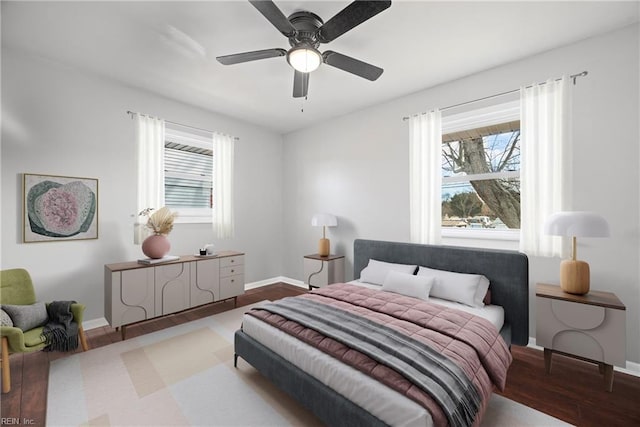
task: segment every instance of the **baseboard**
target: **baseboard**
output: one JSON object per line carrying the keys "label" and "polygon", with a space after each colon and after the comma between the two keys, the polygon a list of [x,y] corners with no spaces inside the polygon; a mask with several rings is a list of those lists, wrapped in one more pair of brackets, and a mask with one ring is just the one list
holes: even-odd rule
{"label": "baseboard", "polygon": [[[272,278],[245,284],[245,290],[253,289],[281,282],[308,289],[308,285],[302,281],[282,276],[279,276]],[[624,368],[614,366],[614,370],[634,376],[640,377],[640,363],[626,361],[626,367]],[[109,325],[105,318],[99,318],[86,321],[83,322],[84,331]],[[527,347],[533,348],[542,351],[542,347],[536,345],[536,339],[533,337],[529,337],[529,342]]]}
{"label": "baseboard", "polygon": [[[614,370],[627,374],[638,377],[640,377],[640,363],[632,362],[627,360],[625,364],[627,364],[625,368],[614,366]],[[529,342],[527,347],[542,351],[543,351],[543,347],[537,346],[535,337],[529,337]]]}
{"label": "baseboard", "polygon": [[273,278],[272,278],[250,283],[245,284],[245,290],[247,290],[269,285],[279,282],[281,282],[300,287],[308,289],[308,285],[307,285],[302,281],[294,279],[289,278],[284,276],[278,276]]}
{"label": "baseboard", "polygon": [[101,317],[103,318],[92,319],[87,321],[83,321],[82,324],[83,328],[85,331],[105,326],[109,326],[109,324],[105,317]]}
{"label": "baseboard", "polygon": [[293,279],[286,277],[282,276],[281,279],[282,282],[296,286],[304,288],[308,290],[309,288],[307,284],[304,281]]}
{"label": "baseboard", "polygon": [[[281,276],[276,277],[259,281],[248,283],[245,284],[245,290],[247,290],[269,285],[279,282],[281,282],[308,289],[308,286],[302,281],[297,280]],[[110,325],[104,316],[100,318],[83,321],[83,329],[86,331],[97,328]]]}
{"label": "baseboard", "polygon": [[623,372],[628,373],[628,374],[640,377],[640,363],[633,362],[629,361],[626,361],[626,369],[623,370]]}

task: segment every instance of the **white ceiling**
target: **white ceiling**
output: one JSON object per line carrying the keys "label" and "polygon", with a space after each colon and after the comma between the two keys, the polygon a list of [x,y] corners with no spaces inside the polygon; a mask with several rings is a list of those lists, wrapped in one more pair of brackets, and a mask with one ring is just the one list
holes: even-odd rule
{"label": "white ceiling", "polygon": [[[333,50],[381,67],[385,70],[379,80],[372,82],[326,65],[311,74],[308,101],[292,98],[293,72],[283,57],[225,66],[215,60],[216,56],[277,47],[287,49],[288,41],[248,1],[142,2],[2,2],[2,45],[31,52],[190,104],[238,118],[284,133],[408,94],[547,50],[621,27],[638,21],[640,3],[636,1],[566,2],[394,1],[390,8],[328,44],[320,46],[320,50]],[[297,10],[311,10],[326,21],[347,5],[349,1],[275,1],[286,16]]]}

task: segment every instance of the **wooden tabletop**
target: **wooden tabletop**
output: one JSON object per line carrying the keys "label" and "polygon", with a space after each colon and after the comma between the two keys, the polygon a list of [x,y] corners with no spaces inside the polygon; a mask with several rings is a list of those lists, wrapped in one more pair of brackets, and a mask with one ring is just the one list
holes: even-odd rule
{"label": "wooden tabletop", "polygon": [[309,255],[305,255],[304,258],[308,258],[311,259],[328,261],[337,259],[344,258],[344,255],[337,255],[331,254],[327,256],[322,256],[318,254],[313,254]]}
{"label": "wooden tabletop", "polygon": [[626,310],[625,306],[614,293],[599,291],[591,291],[584,295],[577,295],[564,292],[558,285],[539,283],[536,286],[536,296],[541,297],[561,300],[575,302],[584,304],[600,306],[615,309]]}
{"label": "wooden tabletop", "polygon": [[186,255],[182,256],[178,259],[170,261],[152,264],[145,264],[134,261],[130,261],[110,264],[104,265],[108,270],[115,271],[127,270],[150,267],[154,266],[188,262],[201,260],[227,257],[241,255],[245,255],[241,252],[233,251],[217,251],[215,256]]}

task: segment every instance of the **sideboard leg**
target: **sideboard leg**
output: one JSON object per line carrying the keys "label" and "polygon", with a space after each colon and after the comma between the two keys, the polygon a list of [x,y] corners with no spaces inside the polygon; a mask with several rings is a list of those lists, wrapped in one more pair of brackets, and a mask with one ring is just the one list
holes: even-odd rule
{"label": "sideboard leg", "polygon": [[544,358],[545,370],[547,374],[550,373],[551,365],[552,354],[552,350],[545,348],[544,349]]}
{"label": "sideboard leg", "polygon": [[613,385],[614,373],[613,365],[607,364],[603,364],[604,371],[604,375],[605,387],[607,391],[612,392]]}

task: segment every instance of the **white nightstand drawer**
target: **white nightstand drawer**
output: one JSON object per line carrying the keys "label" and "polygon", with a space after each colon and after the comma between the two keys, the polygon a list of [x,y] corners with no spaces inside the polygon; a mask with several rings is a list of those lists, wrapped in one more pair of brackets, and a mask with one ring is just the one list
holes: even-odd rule
{"label": "white nightstand drawer", "polygon": [[552,347],[545,347],[558,351],[579,356],[596,361],[605,361],[606,357],[605,350],[599,342],[593,337],[583,331],[573,330],[565,330],[557,333],[553,338]]}
{"label": "white nightstand drawer", "polygon": [[593,291],[583,295],[577,295],[564,292],[560,286],[538,283],[536,287],[536,344],[544,348],[545,372],[551,373],[552,355],[555,352],[597,363],[601,374],[603,374],[606,390],[612,392],[614,373],[613,365],[624,367],[626,363],[625,359],[626,347],[626,325],[625,306],[614,293],[599,291]]}
{"label": "white nightstand drawer", "polygon": [[570,328],[585,330],[594,329],[601,325],[605,319],[606,308],[599,306],[577,304],[572,302],[550,299],[551,305],[551,309],[555,318]]}
{"label": "white nightstand drawer", "polygon": [[626,344],[625,311],[606,307],[583,304],[543,297],[536,297],[536,344],[545,348],[563,352],[605,363],[625,367],[625,358]]}

